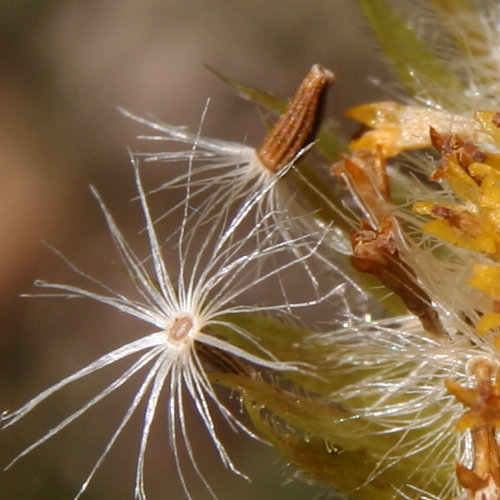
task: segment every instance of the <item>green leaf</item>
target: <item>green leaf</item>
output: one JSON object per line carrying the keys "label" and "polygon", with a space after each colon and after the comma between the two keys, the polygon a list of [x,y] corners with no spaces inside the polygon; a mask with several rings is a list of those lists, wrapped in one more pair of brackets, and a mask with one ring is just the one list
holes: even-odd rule
{"label": "green leaf", "polygon": [[398,78],[414,96],[418,95],[421,98],[429,98],[453,111],[457,106],[457,100],[452,96],[464,92],[464,85],[454,73],[448,70],[444,61],[438,58],[428,45],[419,39],[412,28],[395,12],[386,0],[360,0],[361,7],[384,53],[391,63]]}

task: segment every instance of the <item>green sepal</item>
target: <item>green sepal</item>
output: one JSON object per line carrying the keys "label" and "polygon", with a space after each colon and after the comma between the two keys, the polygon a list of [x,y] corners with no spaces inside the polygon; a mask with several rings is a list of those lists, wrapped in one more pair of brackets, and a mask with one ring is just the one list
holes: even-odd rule
{"label": "green sepal", "polygon": [[349,152],[348,141],[344,138],[340,132],[340,126],[338,121],[328,117],[322,124],[317,133],[317,142],[315,146],[316,151],[328,162],[332,163],[338,161],[340,158],[341,154]]}
{"label": "green sepal", "polygon": [[326,360],[323,346],[316,346],[308,341],[313,333],[305,327],[295,323],[282,321],[273,317],[254,314],[237,314],[224,317],[218,319],[226,321],[251,334],[256,341],[252,342],[232,329],[219,326],[215,329],[214,333],[223,337],[233,345],[237,346],[249,353],[262,356],[262,349],[274,356],[282,362],[302,365],[304,370],[287,372],[284,376],[297,383],[310,392],[326,394],[337,388],[326,377],[318,376],[318,372],[330,362]]}
{"label": "green sepal", "polygon": [[496,65],[493,58],[489,53],[488,49],[492,43],[490,34],[484,23],[484,13],[478,7],[468,0],[429,0],[431,4],[439,16],[441,25],[446,27],[456,46],[461,52],[461,56],[466,60],[473,60],[472,65],[478,64],[478,61],[484,61],[482,66],[490,66],[490,72],[475,71],[473,74],[474,82],[481,84],[495,84],[498,80]]}
{"label": "green sepal", "polygon": [[[303,326],[289,322],[285,322],[272,317],[253,314],[236,314],[219,319],[229,322],[252,335],[256,342],[252,342],[232,329],[219,326],[212,333],[221,336],[233,345],[237,346],[247,352],[262,357],[263,350],[283,363],[290,363],[291,370],[279,373],[280,377],[284,378],[298,385],[308,393],[314,394],[325,397],[335,392],[341,391],[345,385],[360,382],[374,374],[378,368],[371,369],[348,364],[343,360],[341,364],[337,362],[338,349],[334,341],[326,344],[315,338],[315,334]],[[364,398],[359,400],[351,397],[351,403],[361,405],[371,403]],[[331,307],[336,307],[334,302]]]}
{"label": "green sepal", "polygon": [[447,68],[445,62],[437,57],[433,51],[422,41],[418,38],[414,31],[393,9],[386,0],[359,0],[365,16],[374,33],[383,52],[390,62],[399,80],[413,96],[428,98],[450,110],[461,111],[456,109],[458,104],[455,96],[464,92],[464,85],[456,75]]}
{"label": "green sepal", "polygon": [[238,95],[244,99],[252,102],[280,116],[285,110],[288,104],[288,101],[250,86],[229,78],[213,68],[207,65],[205,65],[208,70],[224,83],[237,92]]}
{"label": "green sepal", "polygon": [[434,462],[432,457],[416,455],[393,460],[385,458],[397,455],[402,436],[398,433],[389,432],[373,420],[358,417],[347,409],[335,404],[311,397],[258,380],[231,374],[211,374],[211,380],[238,392],[251,420],[262,437],[273,445],[286,459],[312,478],[347,494],[353,499],[366,500],[385,500],[400,497],[397,491],[412,493],[406,487],[408,482],[438,497],[451,471]]}

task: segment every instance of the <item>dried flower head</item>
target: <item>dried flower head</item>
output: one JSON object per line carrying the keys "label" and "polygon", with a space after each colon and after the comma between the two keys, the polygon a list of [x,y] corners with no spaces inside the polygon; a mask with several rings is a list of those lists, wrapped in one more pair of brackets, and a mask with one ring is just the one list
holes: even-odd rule
{"label": "dried flower head", "polygon": [[[450,498],[491,499],[499,497],[496,374],[500,342],[496,340],[500,321],[497,309],[498,233],[496,214],[498,207],[497,157],[500,144],[495,112],[479,111],[476,106],[492,106],[498,102],[491,91],[498,82],[487,68],[498,67],[493,29],[499,12],[495,5],[481,6],[473,2],[418,2],[410,11],[418,29],[404,21],[388,1],[360,2],[398,76],[410,92],[413,102],[410,106],[391,102],[372,103],[349,110],[348,114],[369,128],[351,143],[352,154],[339,161],[333,172],[347,183],[360,217],[360,226],[351,232],[353,268],[375,277],[387,289],[394,293],[419,320],[420,328],[401,316],[361,323],[353,314],[352,325],[331,341],[335,351],[340,348],[347,361],[334,360],[338,370],[366,369],[368,373],[334,392],[335,400],[351,408],[355,414],[373,418],[400,440],[388,450],[381,463],[408,471],[411,465],[401,465],[412,456],[420,456],[420,464],[407,477],[405,487],[393,486],[405,498]],[[447,40],[449,52],[437,51],[432,40]],[[435,471],[426,478],[418,476],[425,470]],[[462,418],[460,403],[470,408]],[[362,342],[375,351],[357,347]],[[360,340],[360,331],[371,339]],[[457,459],[456,476],[451,473]],[[449,425],[458,420],[454,431]],[[417,151],[426,150],[427,158]]]}

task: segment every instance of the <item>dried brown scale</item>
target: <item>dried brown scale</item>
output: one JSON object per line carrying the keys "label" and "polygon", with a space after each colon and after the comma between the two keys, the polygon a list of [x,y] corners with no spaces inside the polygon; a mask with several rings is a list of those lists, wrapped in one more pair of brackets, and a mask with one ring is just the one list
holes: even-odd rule
{"label": "dried brown scale", "polygon": [[364,220],[360,230],[353,230],[351,234],[351,241],[353,250],[351,261],[356,270],[371,274],[376,277],[386,286],[393,291],[402,299],[409,311],[416,315],[422,324],[423,328],[436,338],[442,339],[446,338],[447,334],[436,311],[433,309],[431,299],[417,282],[413,270],[404,262],[400,256],[394,234],[394,227],[391,219],[387,217],[381,221],[380,229],[374,229]]}
{"label": "dried brown scale", "polygon": [[446,156],[452,153],[461,147],[465,143],[459,137],[453,134],[442,134],[432,127],[430,127],[429,132],[432,146],[444,156]]}
{"label": "dried brown scale", "polygon": [[[456,162],[469,174],[468,167],[473,163],[484,163],[487,159],[487,155],[475,145],[469,142],[463,141],[459,136],[452,134],[440,134],[431,127],[430,134],[432,145],[441,153],[442,157],[439,162],[438,166],[434,173],[430,176],[430,180],[437,180],[443,178],[446,174],[448,163],[453,157],[456,158]],[[480,185],[482,179],[470,177]]]}
{"label": "dried brown scale", "polygon": [[481,226],[480,221],[477,216],[465,209],[458,207],[451,208],[440,205],[435,205],[431,211],[433,216],[437,218],[446,220],[450,226],[468,237],[479,237],[481,233]]}
{"label": "dried brown scale", "polygon": [[400,297],[408,309],[418,317],[424,329],[437,338],[443,340],[448,337],[437,312],[433,308],[431,299],[417,282],[415,273],[401,257],[395,233],[397,222],[387,207],[391,202],[390,186],[387,174],[385,160],[379,151],[365,151],[356,151],[352,158],[345,157],[333,167],[332,173],[344,180],[362,204],[365,211],[373,216],[376,227],[372,227],[368,221],[363,220],[360,229],[351,230],[351,242],[353,250],[351,261],[354,268],[359,271],[373,275]]}
{"label": "dried brown scale", "polygon": [[499,373],[492,383],[492,371],[490,366],[485,360],[478,360],[473,368],[474,373],[477,383],[475,388],[465,388],[451,381],[446,382],[447,389],[463,404],[470,409],[456,422],[456,429],[460,431],[471,429],[472,438],[474,449],[474,460],[472,470],[460,463],[456,464],[457,477],[460,484],[469,491],[468,500],[495,500],[499,498],[500,492],[500,454],[496,437],[496,429],[500,424],[500,398]]}
{"label": "dried brown scale", "polygon": [[315,131],[321,112],[323,98],[325,90],[334,82],[334,74],[318,65],[314,65],[304,79],[298,89],[289,106],[273,127],[264,140],[257,153],[264,166],[272,172],[277,172],[291,161],[311,139]]}

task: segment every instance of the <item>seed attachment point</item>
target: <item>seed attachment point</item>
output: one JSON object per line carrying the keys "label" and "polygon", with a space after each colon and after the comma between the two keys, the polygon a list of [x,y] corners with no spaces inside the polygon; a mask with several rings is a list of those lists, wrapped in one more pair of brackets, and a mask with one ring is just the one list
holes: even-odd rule
{"label": "seed attachment point", "polygon": [[193,327],[193,322],[191,318],[187,316],[183,316],[174,319],[170,325],[166,330],[167,335],[170,340],[181,341],[187,337],[191,331]]}

